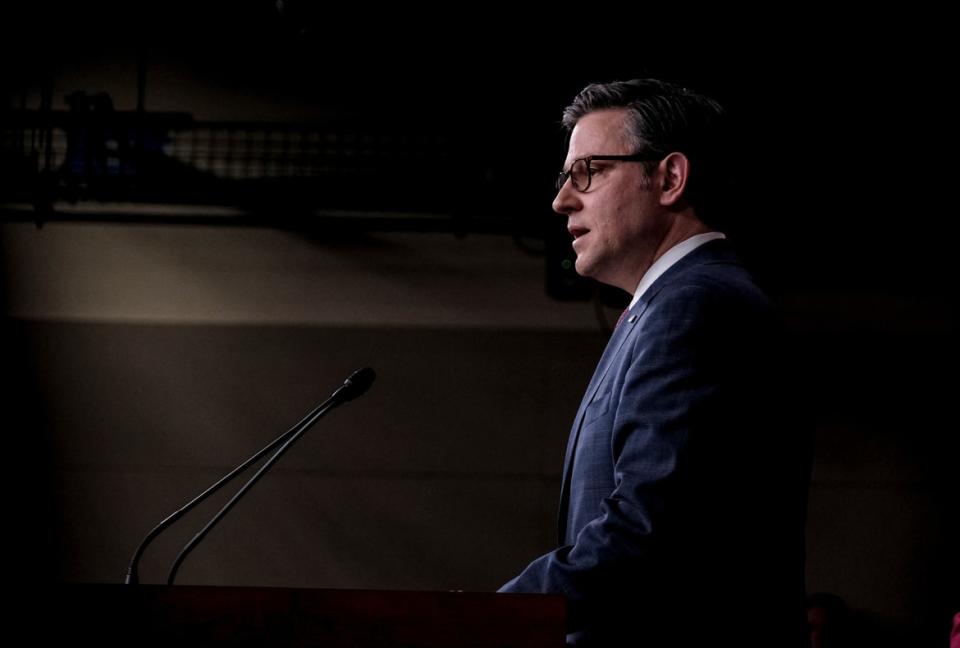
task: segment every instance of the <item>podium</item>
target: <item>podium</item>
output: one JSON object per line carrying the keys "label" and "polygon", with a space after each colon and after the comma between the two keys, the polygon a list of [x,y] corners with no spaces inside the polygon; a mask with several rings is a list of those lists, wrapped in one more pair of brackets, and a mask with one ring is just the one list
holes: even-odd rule
{"label": "podium", "polygon": [[117,646],[240,646],[362,648],[437,648],[441,647],[500,648],[563,648],[565,636],[565,600],[557,595],[408,591],[346,590],[236,587],[79,584],[57,586],[51,606],[43,605],[48,619],[32,636],[44,643],[60,640],[74,645]]}

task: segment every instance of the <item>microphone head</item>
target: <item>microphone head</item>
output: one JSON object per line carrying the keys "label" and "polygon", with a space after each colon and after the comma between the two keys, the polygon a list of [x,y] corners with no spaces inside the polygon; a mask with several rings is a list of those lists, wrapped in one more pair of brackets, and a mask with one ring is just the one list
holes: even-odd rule
{"label": "microphone head", "polygon": [[372,384],[376,376],[375,371],[371,368],[367,367],[356,371],[347,378],[342,386],[337,393],[341,401],[345,402],[353,399],[365,393]]}

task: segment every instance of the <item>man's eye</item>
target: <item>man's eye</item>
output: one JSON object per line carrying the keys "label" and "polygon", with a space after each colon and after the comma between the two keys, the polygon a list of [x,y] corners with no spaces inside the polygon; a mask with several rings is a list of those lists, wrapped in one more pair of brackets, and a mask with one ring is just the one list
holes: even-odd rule
{"label": "man's eye", "polygon": [[602,168],[594,167],[592,165],[589,169],[590,175],[594,175],[602,171]]}

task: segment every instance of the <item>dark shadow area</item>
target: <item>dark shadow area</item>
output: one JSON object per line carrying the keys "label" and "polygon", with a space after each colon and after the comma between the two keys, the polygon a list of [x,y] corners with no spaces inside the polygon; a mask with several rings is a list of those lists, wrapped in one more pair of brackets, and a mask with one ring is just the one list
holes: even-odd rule
{"label": "dark shadow area", "polygon": [[[798,362],[798,382],[817,440],[810,528],[812,576],[828,583],[837,573],[870,604],[843,592],[852,619],[847,645],[945,645],[951,615],[960,609],[954,400],[957,341],[955,246],[958,230],[948,161],[955,146],[947,46],[937,24],[915,25],[899,17],[879,26],[840,16],[726,16],[742,23],[673,27],[681,22],[590,11],[527,24],[505,15],[429,16],[352,16],[321,3],[260,0],[132,3],[23,2],[0,11],[0,222],[66,222],[263,227],[289,230],[324,250],[387,257],[409,251],[375,235],[391,231],[505,235],[521,242],[517,252],[543,255],[546,292],[556,299],[591,300],[597,287],[575,276],[565,219],[552,213],[553,183],[565,153],[559,121],[563,107],[588,82],[645,76],[665,78],[712,94],[730,109],[743,135],[729,162],[736,171],[736,209],[728,232],[759,281],[783,307]],[[14,321],[1,293],[4,408],[12,461],[6,480],[16,531],[8,533],[15,583],[48,583],[67,573],[89,575],[64,546],[57,446],[50,432],[109,437],[96,420],[72,421],[95,408],[75,395],[111,396],[75,359],[102,358],[91,350],[123,340],[121,356],[105,359],[98,369],[129,396],[101,419],[126,426],[146,416],[131,403],[154,377],[147,369],[128,385],[125,372],[160,359],[170,391],[200,411],[206,405],[183,385],[199,366],[227,410],[272,361],[281,363],[306,403],[312,372],[302,367],[307,345],[331,354],[374,350],[399,368],[426,358],[468,357],[485,370],[471,375],[445,364],[429,397],[442,405],[452,389],[468,408],[484,398],[491,429],[506,430],[512,417],[554,416],[521,388],[502,392],[497,354],[531,349],[524,372],[533,378],[554,352],[535,333],[502,331],[477,336],[467,331],[343,331],[277,326],[225,332],[214,327]],[[429,434],[418,429],[411,376],[379,386],[404,418],[404,441],[369,439],[401,452]],[[554,345],[590,377],[577,337],[558,335]],[[176,451],[209,444],[180,414]],[[271,412],[272,391],[242,403],[249,419]],[[445,560],[457,564],[457,547],[481,541],[449,529]],[[396,496],[418,504],[445,490],[443,484]],[[910,565],[910,574],[882,579],[891,555]],[[415,578],[384,556],[382,569],[398,581]],[[900,609],[899,620],[860,611],[881,604]],[[197,100],[156,109],[166,92]],[[363,503],[401,519],[370,490]],[[396,545],[416,552],[419,537],[413,528]],[[490,500],[488,490],[463,488],[470,503]],[[368,537],[340,536],[344,556]],[[315,515],[331,502],[310,502],[294,512]],[[479,578],[480,567],[460,564],[458,576]],[[537,549],[542,537],[527,529],[524,548]],[[565,417],[548,432],[563,442]],[[602,302],[623,304],[623,294],[603,293]],[[424,518],[441,519],[444,511],[423,506]],[[603,346],[598,334],[586,340],[592,354]],[[228,372],[213,348],[240,367]],[[51,341],[63,346],[58,358],[43,349]],[[157,411],[168,394],[149,391]],[[131,538],[154,519],[144,514]],[[75,86],[76,69],[93,70]],[[108,213],[102,203],[132,205]],[[548,527],[553,511],[536,510]],[[155,483],[178,481],[173,470]],[[299,413],[301,400],[284,405]]]}

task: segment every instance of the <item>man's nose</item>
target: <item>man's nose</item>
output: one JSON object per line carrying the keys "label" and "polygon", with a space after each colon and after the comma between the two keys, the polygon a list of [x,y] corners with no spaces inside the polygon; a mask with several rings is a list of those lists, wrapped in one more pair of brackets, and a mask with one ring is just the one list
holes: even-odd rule
{"label": "man's nose", "polygon": [[573,189],[571,181],[568,178],[561,187],[552,203],[552,209],[559,214],[567,215],[580,209],[581,205],[578,193]]}

